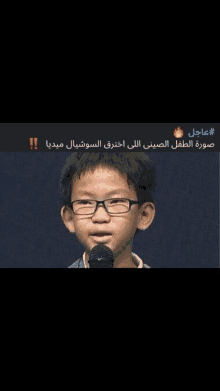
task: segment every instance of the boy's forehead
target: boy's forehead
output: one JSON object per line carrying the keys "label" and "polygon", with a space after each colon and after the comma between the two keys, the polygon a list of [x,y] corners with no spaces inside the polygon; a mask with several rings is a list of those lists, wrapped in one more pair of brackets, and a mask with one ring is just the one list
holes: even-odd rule
{"label": "boy's forehead", "polygon": [[119,193],[123,196],[127,196],[131,195],[131,191],[134,191],[133,185],[128,183],[127,176],[124,172],[123,174],[116,169],[112,167],[108,167],[102,166],[103,167],[98,167],[93,170],[88,170],[82,173],[79,177],[75,177],[72,182],[72,190],[74,194],[81,195],[97,195],[98,193],[102,193],[110,196]]}

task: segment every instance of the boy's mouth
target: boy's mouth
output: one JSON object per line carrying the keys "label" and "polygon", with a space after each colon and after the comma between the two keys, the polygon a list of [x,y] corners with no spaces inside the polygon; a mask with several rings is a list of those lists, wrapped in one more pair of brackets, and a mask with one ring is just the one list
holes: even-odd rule
{"label": "boy's mouth", "polygon": [[104,243],[108,243],[111,239],[112,238],[112,234],[108,232],[93,232],[91,235],[92,238],[94,242],[102,244]]}
{"label": "boy's mouth", "polygon": [[107,232],[97,232],[92,234],[91,235],[91,236],[100,237],[102,237],[111,235],[113,235]]}

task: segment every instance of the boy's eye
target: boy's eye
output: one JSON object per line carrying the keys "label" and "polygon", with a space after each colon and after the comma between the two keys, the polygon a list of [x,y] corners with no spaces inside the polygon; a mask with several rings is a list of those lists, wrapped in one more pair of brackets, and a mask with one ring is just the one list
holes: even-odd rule
{"label": "boy's eye", "polygon": [[81,200],[77,202],[79,203],[77,204],[84,205],[91,205],[91,201],[85,200]]}
{"label": "boy's eye", "polygon": [[110,205],[115,204],[121,203],[125,203],[127,201],[123,199],[113,199],[110,201]]}

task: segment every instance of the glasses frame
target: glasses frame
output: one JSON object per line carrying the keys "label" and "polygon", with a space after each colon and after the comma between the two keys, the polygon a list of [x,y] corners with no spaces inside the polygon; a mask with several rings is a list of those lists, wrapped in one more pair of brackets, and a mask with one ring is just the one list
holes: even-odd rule
{"label": "glasses frame", "polygon": [[[71,208],[74,214],[77,215],[91,215],[95,214],[97,210],[99,205],[102,204],[108,214],[112,215],[128,213],[130,210],[132,205],[136,204],[140,204],[140,202],[139,201],[135,201],[125,198],[110,198],[112,199],[108,199],[101,201],[94,200],[88,199],[83,199],[83,201],[94,201],[96,202],[96,206],[94,211],[93,213],[85,214],[79,214],[74,212],[73,209],[73,203],[76,202],[80,201],[81,200],[77,200],[71,201]],[[129,201],[129,207],[128,211],[125,212],[115,213],[108,212],[108,211],[105,204],[106,201],[118,200],[122,199],[128,201]]]}

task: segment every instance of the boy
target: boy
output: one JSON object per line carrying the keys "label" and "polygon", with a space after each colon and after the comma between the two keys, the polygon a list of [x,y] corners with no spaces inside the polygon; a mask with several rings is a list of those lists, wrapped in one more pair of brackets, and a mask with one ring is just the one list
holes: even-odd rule
{"label": "boy", "polygon": [[67,160],[62,172],[61,182],[61,213],[62,221],[68,230],[76,235],[79,241],[83,244],[85,251],[82,257],[74,262],[69,268],[89,268],[88,260],[93,247],[99,244],[103,244],[110,248],[113,253],[114,261],[113,268],[139,268],[148,267],[132,250],[133,239],[139,230],[146,230],[151,224],[155,215],[155,207],[152,194],[156,185],[156,174],[154,164],[144,152],[120,152],[116,153],[110,152],[97,153],[85,152],[74,152]]}

